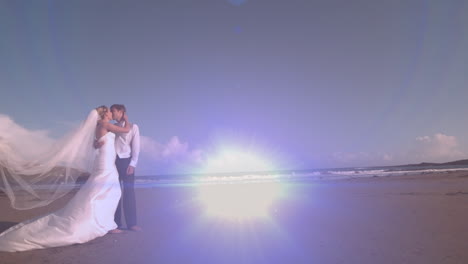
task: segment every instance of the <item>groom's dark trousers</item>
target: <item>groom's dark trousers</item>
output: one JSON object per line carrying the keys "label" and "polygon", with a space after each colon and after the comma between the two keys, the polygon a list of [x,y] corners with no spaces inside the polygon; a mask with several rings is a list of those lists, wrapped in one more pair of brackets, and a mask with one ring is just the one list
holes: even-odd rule
{"label": "groom's dark trousers", "polygon": [[122,195],[115,214],[115,221],[119,228],[122,227],[122,223],[121,219],[122,209],[124,214],[127,228],[131,227],[137,224],[136,211],[136,204],[134,186],[135,178],[135,174],[127,175],[127,169],[130,163],[131,158],[119,158],[117,155],[116,161],[116,165],[118,172],[119,176],[119,180],[121,184],[122,188]]}

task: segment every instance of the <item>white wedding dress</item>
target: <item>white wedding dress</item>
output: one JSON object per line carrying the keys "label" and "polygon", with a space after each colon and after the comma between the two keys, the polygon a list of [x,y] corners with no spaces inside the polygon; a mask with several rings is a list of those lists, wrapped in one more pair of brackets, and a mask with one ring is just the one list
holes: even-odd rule
{"label": "white wedding dress", "polygon": [[116,154],[114,142],[115,140],[115,134],[109,132],[98,140],[103,141],[104,145],[99,149],[90,175],[87,181],[80,189],[64,208],[44,216],[22,222],[12,227],[0,234],[0,251],[6,251],[10,252],[55,247],[83,243],[105,235],[110,230],[118,228],[114,221],[114,215],[121,195],[121,191],[115,161]]}

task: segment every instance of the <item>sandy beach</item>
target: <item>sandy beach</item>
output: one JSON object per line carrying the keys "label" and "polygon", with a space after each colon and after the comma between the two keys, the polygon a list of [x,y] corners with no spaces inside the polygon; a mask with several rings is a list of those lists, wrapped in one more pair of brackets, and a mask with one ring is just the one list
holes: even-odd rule
{"label": "sandy beach", "polygon": [[[284,182],[282,186],[287,189],[286,194],[272,204],[267,218],[240,221],[206,216],[204,207],[197,198],[197,186],[165,186],[137,189],[138,217],[143,232],[126,232],[122,234],[109,234],[85,244],[25,252],[13,253],[0,252],[0,264],[23,263],[113,263],[309,263],[468,263],[468,171],[404,176],[377,177],[341,180],[309,181],[305,180]],[[69,201],[72,193],[47,207],[25,211],[11,209],[6,196],[0,196],[0,227],[2,231],[20,221],[55,210]]]}

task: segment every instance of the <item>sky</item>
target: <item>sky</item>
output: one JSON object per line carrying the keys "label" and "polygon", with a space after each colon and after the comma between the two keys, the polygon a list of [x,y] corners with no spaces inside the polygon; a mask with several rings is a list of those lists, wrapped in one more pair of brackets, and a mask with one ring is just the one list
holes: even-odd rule
{"label": "sky", "polygon": [[[426,162],[442,162],[468,158],[468,125],[466,121],[468,90],[468,5],[467,1],[329,0],[286,1],[266,0],[164,0],[158,1],[0,1],[0,130],[15,127],[40,136],[47,142],[61,137],[87,116],[90,110],[100,105],[125,104],[131,121],[139,125],[142,138],[142,151],[136,175],[194,172],[217,159],[226,150],[253,155],[275,169],[301,169],[388,165]],[[239,165],[238,170],[256,169],[254,165],[243,167]],[[224,171],[233,171],[227,165]]]}

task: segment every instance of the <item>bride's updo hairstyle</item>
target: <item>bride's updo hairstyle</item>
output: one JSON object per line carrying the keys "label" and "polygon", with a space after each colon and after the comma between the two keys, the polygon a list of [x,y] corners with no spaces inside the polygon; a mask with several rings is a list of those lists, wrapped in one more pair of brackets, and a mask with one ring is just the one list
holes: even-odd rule
{"label": "bride's updo hairstyle", "polygon": [[96,110],[101,119],[103,119],[105,115],[109,110],[107,106],[103,105],[98,107],[97,106]]}

